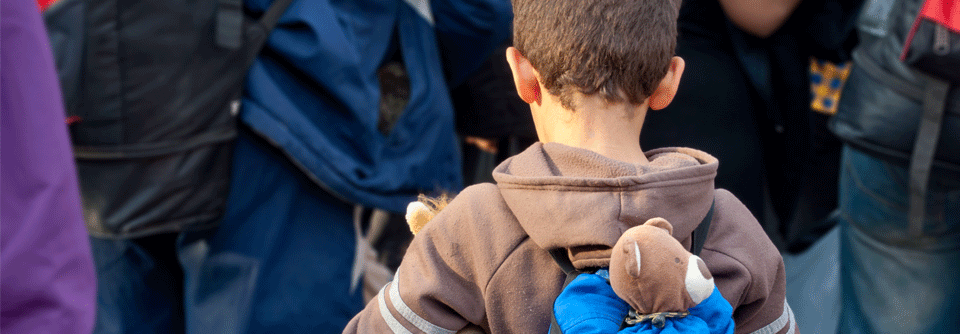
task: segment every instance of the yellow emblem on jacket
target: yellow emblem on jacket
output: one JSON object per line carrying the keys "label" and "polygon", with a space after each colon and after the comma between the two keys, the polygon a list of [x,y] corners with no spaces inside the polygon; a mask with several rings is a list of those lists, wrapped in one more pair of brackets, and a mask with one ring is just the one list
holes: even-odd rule
{"label": "yellow emblem on jacket", "polygon": [[844,85],[850,73],[851,65],[850,61],[840,64],[835,64],[828,61],[811,58],[809,70],[810,74],[810,86],[812,98],[811,105],[811,109],[824,114],[831,115],[835,114],[837,110],[837,105]]}

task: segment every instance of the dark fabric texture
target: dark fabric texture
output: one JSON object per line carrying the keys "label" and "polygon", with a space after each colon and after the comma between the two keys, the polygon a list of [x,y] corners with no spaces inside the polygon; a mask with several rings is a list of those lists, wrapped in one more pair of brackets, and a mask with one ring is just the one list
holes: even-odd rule
{"label": "dark fabric texture", "polygon": [[[180,255],[185,270],[185,291],[189,333],[337,333],[362,307],[362,288],[350,289],[356,242],[352,223],[354,206],[335,197],[315,185],[276,148],[247,131],[241,131],[234,151],[233,178],[225,216],[220,226],[209,234],[186,233]],[[274,189],[267,193],[261,189]]]}
{"label": "dark fabric texture", "polygon": [[[298,10],[288,12],[270,38],[263,54],[251,68],[243,100],[242,121],[281,150],[316,184],[346,201],[399,213],[420,193],[442,190],[456,192],[462,188],[460,156],[454,130],[454,118],[447,85],[458,85],[507,37],[511,15],[509,3],[500,1],[431,1],[421,9],[406,1],[296,0],[292,6]],[[409,79],[408,101],[386,136],[379,126],[380,87],[376,73],[384,62],[390,59],[394,36]],[[249,0],[244,3],[255,13],[269,6],[270,0]]]}
{"label": "dark fabric texture", "polygon": [[506,60],[505,51],[511,44],[504,44],[495,49],[478,70],[469,76],[465,82],[451,91],[451,96],[456,112],[456,127],[459,134],[466,136],[473,136],[487,138],[505,138],[510,136],[528,138],[536,138],[536,132],[529,106],[518,96],[510,69]]}
{"label": "dark fabric texture", "polygon": [[753,212],[762,219],[764,208],[764,167],[763,144],[756,116],[762,106],[759,96],[752,90],[749,82],[739,66],[726,33],[720,7],[715,1],[685,1],[681,9],[677,55],[686,60],[686,69],[673,102],[667,108],[657,111],[649,111],[641,135],[641,145],[645,150],[675,146],[696,148],[717,156],[722,163],[718,170],[717,186],[732,191]]}
{"label": "dark fabric texture", "polygon": [[[846,143],[872,155],[900,163],[909,161],[916,141],[918,125],[923,111],[922,103],[925,81],[915,70],[899,60],[908,33],[915,21],[922,0],[874,0],[864,10],[872,15],[864,15],[858,24],[861,43],[854,52],[854,68],[847,83],[847,89],[841,97],[837,114],[831,122],[831,130]],[[936,146],[933,173],[945,171],[960,171],[960,136],[955,135],[960,132],[960,87],[953,83],[947,95],[940,137]]]}
{"label": "dark fabric texture", "polygon": [[960,173],[947,172],[932,175],[930,187],[926,196],[926,217],[922,234],[917,236],[910,232],[908,220],[909,193],[908,186],[909,171],[907,165],[876,157],[852,147],[845,147],[843,154],[843,167],[840,182],[840,274],[842,307],[840,317],[839,333],[952,333],[960,326],[960,302],[955,298],[960,292],[960,288],[954,283],[960,279],[960,213]]}
{"label": "dark fabric texture", "polygon": [[837,188],[840,166],[840,154],[842,147],[842,142],[831,132],[827,126],[830,116],[819,113],[813,113],[813,141],[811,145],[811,159],[809,168],[803,171],[803,177],[804,181],[801,185],[795,212],[789,223],[781,225],[781,232],[786,242],[785,250],[798,255],[816,242],[837,224],[834,214],[837,203]]}
{"label": "dark fabric texture", "polygon": [[135,239],[106,239],[90,237],[98,275],[96,325],[94,334],[115,334],[132,333],[155,334],[168,333],[172,334],[185,333],[185,327],[183,289],[183,271],[177,259],[176,241],[179,234],[166,233]]}
{"label": "dark fabric texture", "polygon": [[[861,66],[852,70],[844,95],[840,99],[837,113],[830,123],[831,130],[846,143],[870,154],[901,163],[907,163],[910,159],[917,136],[917,131],[922,112],[922,92],[916,92],[916,97],[905,90],[918,90],[923,87],[921,83],[902,81],[887,83]],[[954,85],[947,99],[942,122],[941,135],[936,146],[935,159],[933,163],[934,173],[941,171],[960,171],[960,139],[956,134],[960,132],[960,89]],[[892,80],[896,77],[886,74],[885,79]],[[864,62],[873,62],[864,56]]]}
{"label": "dark fabric texture", "polygon": [[[924,2],[924,7],[920,9],[920,14],[907,37],[906,43],[901,59],[908,65],[923,72],[947,81],[960,83],[960,55],[960,10],[956,9],[956,4],[949,0],[929,0]],[[942,10],[937,11],[931,9],[939,6],[930,6],[937,3]],[[954,22],[949,21],[951,14]]]}
{"label": "dark fabric texture", "polygon": [[[718,170],[717,186],[732,190],[760,219],[779,248],[800,250],[828,230],[821,226],[830,224],[825,218],[835,205],[804,197],[826,195],[822,198],[835,198],[835,185],[823,183],[819,189],[803,190],[813,177],[811,170],[824,167],[812,165],[817,159],[838,160],[836,142],[833,149],[814,151],[816,126],[815,114],[809,110],[810,100],[807,66],[811,56],[832,60],[845,60],[855,40],[852,33],[854,18],[862,1],[804,1],[780,29],[767,39],[758,39],[741,31],[725,18],[718,2],[710,0],[692,0],[683,2],[680,16],[677,55],[685,59],[687,66],[674,102],[664,110],[649,112],[640,141],[645,149],[674,146],[694,147],[715,154],[723,163]],[[769,199],[773,206],[769,215],[766,203]]]}
{"label": "dark fabric texture", "polygon": [[469,185],[485,182],[493,182],[492,171],[500,162],[522,151],[538,140],[529,106],[519,98],[504,52],[511,44],[505,43],[492,52],[490,56],[461,84],[450,92],[456,116],[456,129],[461,138],[468,135],[497,141],[497,153],[484,152],[472,144],[461,141],[464,184]]}
{"label": "dark fabric texture", "polygon": [[[76,154],[85,215],[89,231],[95,235],[114,238],[135,237],[214,225],[223,212],[229,178],[230,142],[236,134],[234,118],[247,69],[265,41],[269,28],[255,18],[244,17],[241,7],[229,8],[217,2],[105,1],[64,0],[45,13],[58,64]],[[223,45],[224,29],[233,29],[233,40]],[[286,6],[281,4],[274,13],[282,13]]]}
{"label": "dark fabric texture", "polygon": [[[131,239],[111,239],[91,238],[99,277],[98,313],[96,333],[197,333],[338,333],[362,306],[361,288],[350,292],[351,271],[354,259],[355,237],[352,227],[353,206],[337,199],[315,186],[277,150],[246,131],[241,131],[233,153],[239,158],[233,161],[234,177],[223,223],[215,228]],[[267,194],[259,190],[263,187],[276,190]]]}

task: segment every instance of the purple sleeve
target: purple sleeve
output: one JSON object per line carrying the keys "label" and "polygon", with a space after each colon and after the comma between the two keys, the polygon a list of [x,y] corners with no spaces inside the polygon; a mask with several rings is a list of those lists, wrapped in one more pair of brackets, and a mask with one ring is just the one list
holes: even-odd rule
{"label": "purple sleeve", "polygon": [[28,0],[3,0],[0,4],[0,119],[0,219],[0,333],[90,333],[93,327],[96,303],[96,280],[89,241],[82,220],[76,171],[67,134],[61,95],[48,40],[36,3]]}

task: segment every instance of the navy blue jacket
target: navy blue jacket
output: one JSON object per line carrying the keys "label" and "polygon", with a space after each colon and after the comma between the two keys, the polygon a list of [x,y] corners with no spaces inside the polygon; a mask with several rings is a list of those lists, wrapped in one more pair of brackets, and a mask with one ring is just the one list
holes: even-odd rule
{"label": "navy blue jacket", "polygon": [[[278,147],[312,179],[325,189],[347,201],[398,212],[418,193],[440,190],[458,191],[462,183],[460,160],[448,85],[461,81],[485,59],[489,52],[508,37],[512,15],[509,0],[456,1],[452,0],[296,0],[286,12],[250,71],[244,95],[241,120]],[[385,136],[378,131],[379,86],[376,71],[388,55],[394,33],[410,79],[410,97],[405,110],[389,134]],[[263,11],[272,0],[245,0],[251,11]]]}

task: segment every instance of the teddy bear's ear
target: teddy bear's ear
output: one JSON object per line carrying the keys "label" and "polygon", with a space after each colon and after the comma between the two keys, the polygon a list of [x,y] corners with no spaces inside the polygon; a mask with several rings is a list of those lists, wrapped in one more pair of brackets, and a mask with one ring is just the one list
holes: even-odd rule
{"label": "teddy bear's ear", "polygon": [[668,234],[672,235],[673,229],[672,225],[666,220],[664,218],[656,217],[657,218],[652,218],[646,221],[643,225],[648,225],[658,227],[666,230]]}
{"label": "teddy bear's ear", "polygon": [[637,241],[629,242],[623,244],[623,252],[625,253],[624,262],[625,270],[631,277],[639,278],[641,273],[641,255]]}

